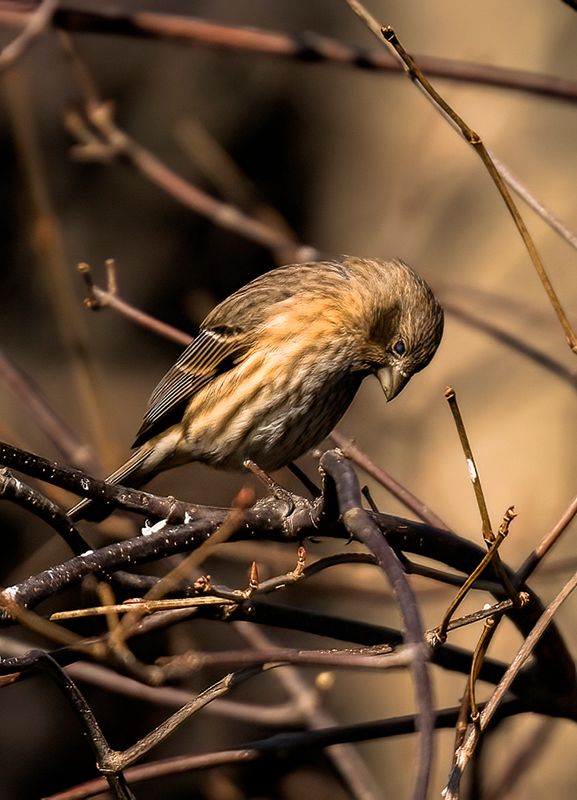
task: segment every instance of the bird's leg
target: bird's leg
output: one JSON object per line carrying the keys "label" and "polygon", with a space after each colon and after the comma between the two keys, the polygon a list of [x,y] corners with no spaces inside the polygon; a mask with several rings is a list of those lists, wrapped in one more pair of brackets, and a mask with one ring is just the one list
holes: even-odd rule
{"label": "bird's leg", "polygon": [[313,498],[317,498],[321,495],[321,491],[317,485],[307,476],[305,472],[298,467],[294,462],[290,462],[287,467],[293,474],[303,485],[309,492]]}
{"label": "bird's leg", "polygon": [[263,484],[269,488],[273,496],[287,503],[289,510],[289,515],[295,509],[295,501],[291,492],[290,492],[279,484],[266,472],[253,461],[247,458],[243,463],[244,467],[258,478]]}

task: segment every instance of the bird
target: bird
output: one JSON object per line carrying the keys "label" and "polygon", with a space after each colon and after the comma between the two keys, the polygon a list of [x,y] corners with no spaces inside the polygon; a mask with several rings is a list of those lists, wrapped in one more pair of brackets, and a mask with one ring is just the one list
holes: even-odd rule
{"label": "bird", "polygon": [[[197,460],[223,470],[242,471],[248,461],[269,472],[285,467],[326,438],[347,409],[365,377],[376,375],[388,402],[399,394],[413,375],[429,364],[441,341],[444,317],[442,307],[424,279],[402,260],[345,256],[329,260],[286,265],[267,271],[227,297],[208,314],[195,337],[154,389],[133,445],[134,453],[107,481],[136,489],[164,470]],[[70,520],[101,519],[112,512],[109,504],[84,498],[68,511]]]}

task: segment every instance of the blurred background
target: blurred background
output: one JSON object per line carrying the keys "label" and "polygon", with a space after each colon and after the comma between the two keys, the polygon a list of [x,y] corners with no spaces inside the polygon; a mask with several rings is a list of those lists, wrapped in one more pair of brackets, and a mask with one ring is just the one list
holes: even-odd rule
{"label": "blurred background", "polygon": [[[442,300],[496,326],[552,358],[573,378],[563,378],[448,312],[444,340],[434,361],[387,407],[377,381],[366,381],[340,427],[375,461],[418,496],[457,532],[480,542],[480,524],[458,439],[442,393],[448,384],[455,386],[477,459],[494,527],[510,504],[519,513],[502,553],[516,567],[563,513],[577,489],[576,364],[506,208],[478,158],[405,77],[342,66],[119,36],[78,34],[73,37],[103,99],[113,102],[117,125],[183,177],[223,200],[238,199],[249,214],[277,212],[300,240],[326,253],[403,258],[425,276]],[[137,307],[192,334],[208,310],[233,290],[276,264],[274,254],[192,212],[120,160],[91,164],[72,157],[73,138],[64,126],[65,115],[83,101],[55,32],[46,34],[2,80],[0,163],[4,214],[0,218],[0,338],[2,353],[30,376],[107,474],[126,456],[152,389],[181,349],[106,308],[94,314],[83,308],[84,287],[75,267],[79,260],[91,264],[96,283],[105,284],[104,260],[115,258],[120,296]],[[369,7],[381,23],[392,25],[409,51],[577,79],[577,14],[560,1],[459,3],[373,0]],[[540,200],[577,230],[577,104],[518,91],[433,79],[443,96]],[[116,2],[128,12],[149,10],[300,34],[308,30],[377,51],[380,46],[343,2],[273,3],[263,1],[159,2]],[[18,686],[6,695],[0,764],[7,798],[37,796],[33,781],[63,789],[57,765],[64,746],[52,739],[59,698],[41,712]],[[411,710],[411,689],[407,678],[339,673],[327,701],[339,718],[350,721]],[[0,512],[9,543],[1,580],[7,585],[56,561],[64,553],[31,518],[4,503]],[[558,757],[561,736],[565,753],[577,744],[577,732],[567,723],[555,723],[550,738],[510,797],[568,796],[577,779],[574,760]],[[570,318],[577,326],[577,253],[519,200],[519,205]],[[228,506],[245,479],[193,465],[158,477],[153,490],[202,503]],[[0,437],[51,459],[63,456],[31,418],[28,407],[0,374]],[[415,742],[400,740],[359,746],[385,796],[407,796]],[[393,606],[382,605],[387,587],[368,570],[375,591],[357,599],[349,586],[332,593],[330,577],[315,602],[325,609],[385,624],[399,624]],[[532,584],[547,602],[573,569],[574,525]],[[14,724],[22,715],[38,726],[38,752],[26,756],[43,767],[24,777],[12,761],[29,734]],[[503,736],[527,737],[539,722],[525,718],[509,722],[487,747],[492,774],[500,774]],[[237,796],[293,797],[295,789],[286,776]],[[506,624],[491,651],[497,658],[509,659],[521,643]],[[440,791],[446,775],[453,734],[440,735],[435,788]],[[80,340],[96,392],[88,402],[73,356]],[[427,625],[435,625],[451,593],[435,592],[423,606]],[[442,706],[457,703],[463,684],[438,678],[437,703]],[[575,648],[575,601],[569,600],[558,617],[561,630]],[[369,481],[375,501],[383,511],[411,516],[393,497]],[[205,775],[189,797],[221,797]],[[297,786],[315,786],[315,773],[304,769]],[[470,646],[478,632],[466,632],[451,641]],[[48,737],[59,756],[42,763]],[[320,797],[340,791],[325,782],[314,789]],[[272,549],[286,569],[295,556]],[[300,465],[314,475],[315,460],[307,456]],[[15,31],[3,27],[1,41],[8,44]],[[288,601],[308,603],[294,589]],[[287,474],[280,481],[297,488]]]}

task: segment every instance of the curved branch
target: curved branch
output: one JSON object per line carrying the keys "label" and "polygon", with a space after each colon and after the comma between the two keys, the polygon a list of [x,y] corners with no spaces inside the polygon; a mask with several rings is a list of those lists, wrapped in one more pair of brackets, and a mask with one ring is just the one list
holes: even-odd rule
{"label": "curved branch", "polygon": [[89,546],[63,511],[54,503],[38,491],[19,480],[5,468],[0,468],[0,498],[9,500],[28,510],[40,519],[48,523],[61,537],[68,545],[75,555],[79,555],[88,550]]}
{"label": "curved branch", "polygon": [[366,546],[375,556],[379,565],[385,573],[398,602],[406,631],[405,642],[415,648],[410,663],[418,712],[418,727],[420,734],[420,758],[414,793],[415,798],[426,798],[430,784],[433,754],[433,736],[435,728],[431,679],[427,663],[429,659],[428,648],[425,643],[424,631],[417,602],[400,560],[367,511],[363,509],[359,484],[351,466],[339,452],[333,450],[322,454],[319,467],[334,481],[341,518],[348,532]]}
{"label": "curved branch", "polygon": [[[53,463],[0,442],[0,462],[87,496],[114,500],[117,504],[147,513],[150,508],[163,508],[167,517],[171,510],[188,513],[190,521],[180,525],[167,524],[160,530],[132,539],[115,543],[54,566],[0,593],[0,622],[10,623],[10,605],[34,606],[51,595],[75,584],[87,574],[103,572],[110,573],[197,548],[212,535],[229,513],[227,509],[197,506],[93,480],[80,471],[60,468]],[[333,483],[329,481],[324,494],[313,503],[294,496],[290,505],[286,499],[267,497],[245,513],[245,523],[230,540],[263,539],[297,543],[307,537],[349,538],[349,530],[334,517],[335,500]],[[484,549],[457,535],[428,525],[380,513],[366,512],[368,520],[378,528],[394,551],[419,554],[468,574],[475,568],[485,553]],[[541,638],[535,651],[536,663],[526,674],[536,703],[540,697],[545,713],[563,714],[574,708],[577,686],[574,663],[556,626],[552,624]],[[525,584],[516,588],[529,592],[530,601],[524,609],[512,609],[506,614],[523,636],[528,635],[543,611],[543,603]],[[489,567],[481,577],[495,580],[494,570]],[[494,594],[498,600],[506,599],[497,588]],[[546,688],[553,686],[556,690],[553,698]],[[508,570],[509,577],[515,581],[514,571]],[[349,501],[344,495],[340,498],[346,505]]]}

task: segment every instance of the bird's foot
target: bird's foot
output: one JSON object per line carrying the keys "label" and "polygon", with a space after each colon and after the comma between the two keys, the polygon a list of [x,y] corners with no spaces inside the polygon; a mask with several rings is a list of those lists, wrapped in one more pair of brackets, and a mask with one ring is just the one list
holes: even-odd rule
{"label": "bird's foot", "polygon": [[279,484],[266,472],[253,461],[247,458],[243,463],[244,467],[258,478],[270,491],[275,498],[284,502],[288,507],[288,515],[294,511],[296,504],[297,497]]}

